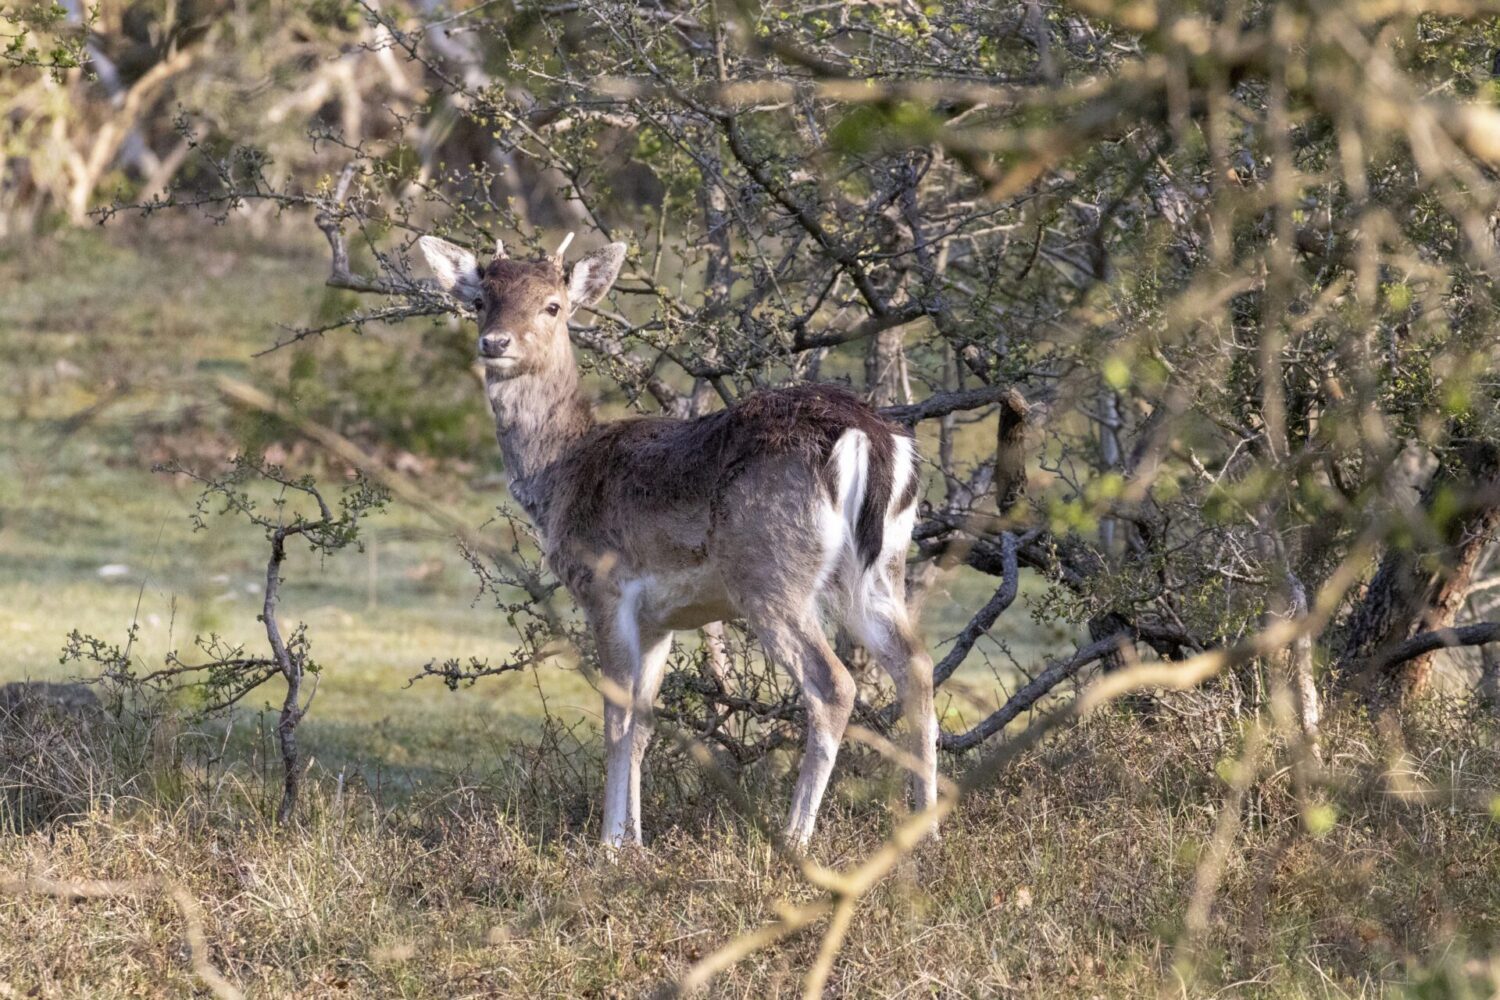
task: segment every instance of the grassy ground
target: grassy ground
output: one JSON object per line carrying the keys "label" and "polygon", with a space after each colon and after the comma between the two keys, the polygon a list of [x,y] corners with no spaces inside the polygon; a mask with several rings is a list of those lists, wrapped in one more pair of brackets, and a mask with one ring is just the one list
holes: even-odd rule
{"label": "grassy ground", "polygon": [[[556,669],[496,678],[457,692],[407,680],[432,658],[503,655],[511,641],[450,540],[399,505],[370,524],[371,550],[322,561],[297,550],[286,568],[285,616],[307,621],[325,673],[304,732],[312,774],[300,822],[280,831],[267,821],[278,779],[260,706],[280,699],[274,684],[248,701],[229,727],[93,726],[35,750],[48,730],[0,729],[12,833],[0,835],[0,871],[61,879],[175,877],[202,903],[211,959],[252,996],[639,996],[670,980],[704,954],[811,892],[796,871],[668,746],[657,750],[648,779],[650,852],[611,860],[590,846],[598,786],[597,697],[578,672]],[[1183,916],[1225,796],[1220,763],[1239,748],[1235,721],[1201,706],[1154,723],[1106,718],[1013,768],[997,791],[966,803],[941,845],[926,847],[861,907],[831,982],[836,996],[1375,995],[1410,986],[1440,996],[1490,981],[1487,960],[1500,907],[1488,788],[1497,762],[1491,725],[1468,716],[1411,733],[1402,773],[1439,790],[1424,798],[1397,789],[1387,772],[1389,743],[1354,725],[1333,739],[1330,823],[1305,824],[1283,768],[1256,785],[1204,939],[1185,942]],[[0,254],[0,678],[64,678],[79,669],[57,659],[72,628],[117,641],[138,620],[144,665],[210,631],[254,642],[265,544],[241,523],[194,533],[187,519],[196,492],[149,467],[162,459],[220,462],[245,433],[209,389],[215,373],[284,388],[298,363],[377,383],[402,352],[445,335],[441,328],[381,330],[255,359],[283,323],[302,323],[329,310],[318,247],[225,232],[189,243],[125,232],[71,234]],[[83,903],[0,895],[0,997],[192,995],[181,917],[168,901],[147,895]],[[874,848],[893,822],[890,769],[854,752],[841,767],[815,854],[827,864],[851,862]],[[1063,639],[1034,627],[1019,604],[960,674],[946,708],[952,728],[1004,696],[1004,685]],[[426,470],[422,486],[478,526],[500,499],[493,445]],[[812,933],[748,959],[714,987],[722,996],[794,995],[818,945]],[[924,628],[937,645],[986,597],[984,580],[958,575],[928,602]],[[780,758],[745,779],[774,824],[789,792]],[[293,451],[290,463],[318,467],[315,455]],[[54,751],[85,746],[83,761]]]}
{"label": "grassy ground", "polygon": [[[1328,735],[1332,771],[1317,808],[1326,821],[1305,824],[1287,768],[1267,767],[1242,804],[1205,929],[1190,936],[1183,914],[1204,871],[1230,794],[1215,773],[1241,746],[1224,717],[1163,725],[1117,717],[1097,720],[1014,764],[994,789],[965,801],[940,844],[926,844],[862,901],[831,977],[828,995],[849,997],[1490,996],[1500,979],[1488,952],[1500,919],[1493,774],[1500,763],[1493,726],[1450,711],[1441,723],[1413,724],[1395,770],[1374,733],[1351,724]],[[135,791],[121,800],[79,792],[59,803],[83,810],[77,819],[0,839],[0,870],[58,879],[179,880],[202,905],[209,959],[250,996],[627,997],[649,995],[726,942],[775,919],[781,906],[813,895],[794,865],[776,855],[757,830],[693,793],[675,796],[656,781],[646,851],[609,856],[591,844],[586,813],[551,815],[540,803],[566,804],[573,775],[562,753],[439,793],[432,787],[392,807],[361,786],[315,782],[297,823],[278,830],[267,821],[270,788],[240,765],[145,762],[150,779],[134,779],[100,751],[94,783]],[[0,996],[191,995],[182,917],[168,901],[145,889],[141,896],[71,903],[35,893],[0,902]],[[892,818],[881,799],[851,794],[854,778],[883,768],[867,755],[852,754],[813,851],[826,864],[853,863],[877,847]],[[722,997],[795,996],[819,946],[820,924],[730,968],[709,990]]]}

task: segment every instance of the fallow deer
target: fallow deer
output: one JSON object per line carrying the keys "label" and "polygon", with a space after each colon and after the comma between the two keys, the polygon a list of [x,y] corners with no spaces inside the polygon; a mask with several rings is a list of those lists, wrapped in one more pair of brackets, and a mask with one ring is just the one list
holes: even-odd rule
{"label": "fallow deer", "polygon": [[904,710],[917,809],[935,802],[937,723],[933,711],[932,662],[907,618],[903,571],[920,487],[912,436],[841,387],[810,385],[755,393],[724,410],[691,420],[654,417],[599,422],[582,390],[567,327],[574,310],[597,303],[613,284],[625,257],[626,246],[616,242],[582,257],[565,274],[562,251],[542,260],[509,259],[502,250],[483,268],[472,253],[433,236],[419,242],[442,291],[475,309],[479,326],[477,348],[512,494],[536,523],[548,562],[588,617],[605,680],[606,786],[602,836],[606,843],[640,842],[640,771],[673,631],[743,617],[768,653],[799,683],[806,713],[806,742],[785,835],[791,845],[806,846],[855,701],[855,683],[825,637],[821,615],[842,621],[892,677]]}

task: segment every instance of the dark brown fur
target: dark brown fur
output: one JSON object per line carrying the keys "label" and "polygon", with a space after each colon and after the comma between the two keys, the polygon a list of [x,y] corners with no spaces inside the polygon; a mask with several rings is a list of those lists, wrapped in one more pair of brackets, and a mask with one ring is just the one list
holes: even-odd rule
{"label": "dark brown fur", "polygon": [[[609,516],[611,512],[645,507],[660,510],[707,501],[714,513],[726,490],[750,463],[766,459],[795,460],[816,473],[832,501],[837,487],[829,459],[839,436],[851,429],[864,432],[871,446],[866,494],[856,524],[856,541],[863,564],[867,566],[880,555],[885,516],[894,480],[894,437],[910,431],[884,419],[849,390],[831,385],[806,385],[755,393],[728,409],[692,420],[653,417],[612,422],[592,427],[551,466],[538,474],[546,479],[537,493],[551,497],[546,517],[574,526],[599,526],[596,536],[582,538],[604,552],[620,548],[622,540],[605,536],[606,526],[629,521]],[[911,489],[900,510],[915,498]]]}

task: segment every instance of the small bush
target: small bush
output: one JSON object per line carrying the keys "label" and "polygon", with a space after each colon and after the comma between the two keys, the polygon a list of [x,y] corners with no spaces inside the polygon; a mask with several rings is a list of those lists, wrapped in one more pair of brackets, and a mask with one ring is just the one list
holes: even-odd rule
{"label": "small bush", "polygon": [[117,706],[111,713],[91,688],[83,685],[18,682],[0,687],[0,829],[16,835],[85,814],[120,797],[139,796],[168,770],[160,711]]}

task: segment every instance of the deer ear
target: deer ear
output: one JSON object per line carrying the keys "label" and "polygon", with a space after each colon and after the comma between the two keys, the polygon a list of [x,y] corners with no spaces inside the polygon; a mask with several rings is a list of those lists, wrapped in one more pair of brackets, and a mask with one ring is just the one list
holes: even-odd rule
{"label": "deer ear", "polygon": [[439,238],[431,236],[422,236],[418,242],[428,265],[442,290],[459,301],[466,304],[479,296],[481,275],[475,255],[466,250]]}
{"label": "deer ear", "polygon": [[626,244],[617,242],[590,253],[575,263],[571,273],[568,291],[570,304],[574,308],[592,305],[600,300],[613,284],[623,264],[627,249]]}

